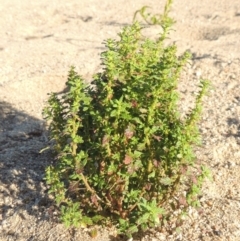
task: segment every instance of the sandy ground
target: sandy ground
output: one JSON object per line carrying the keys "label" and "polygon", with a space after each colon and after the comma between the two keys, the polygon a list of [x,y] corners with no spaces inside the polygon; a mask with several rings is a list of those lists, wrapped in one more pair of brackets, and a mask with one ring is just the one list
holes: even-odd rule
{"label": "sandy ground", "polygon": [[[92,240],[87,229],[68,230],[57,222],[57,212],[51,199],[47,194],[47,188],[43,180],[45,167],[51,162],[48,153],[39,154],[39,150],[47,145],[47,137],[41,112],[49,92],[63,90],[70,64],[75,65],[78,72],[88,81],[94,73],[100,70],[99,54],[104,50],[103,40],[111,37],[115,38],[122,27],[131,23],[134,12],[144,5],[152,6],[154,12],[161,12],[165,1],[155,0],[118,0],[114,1],[80,0],[57,1],[37,0],[33,1],[21,0],[0,0],[0,151],[0,240],[37,241],[55,241],[59,240],[74,241]],[[201,77],[211,79],[213,87],[209,96],[205,98],[203,118],[200,127],[203,137],[203,147],[197,150],[198,158],[209,166],[212,172],[213,180],[205,183],[201,200],[203,208],[199,211],[190,210],[180,232],[173,226],[161,231],[154,231],[135,239],[144,241],[168,240],[196,240],[236,241],[240,239],[240,105],[240,0],[210,0],[193,1],[183,0],[174,2],[171,15],[178,21],[170,37],[179,47],[179,54],[187,49],[192,52],[193,58],[181,80],[182,87],[185,91],[182,96],[183,103],[189,99]],[[114,230],[99,229],[96,241],[118,240],[114,235]],[[153,37],[157,32],[156,27],[146,31]],[[187,110],[188,104],[182,104],[182,110]]]}

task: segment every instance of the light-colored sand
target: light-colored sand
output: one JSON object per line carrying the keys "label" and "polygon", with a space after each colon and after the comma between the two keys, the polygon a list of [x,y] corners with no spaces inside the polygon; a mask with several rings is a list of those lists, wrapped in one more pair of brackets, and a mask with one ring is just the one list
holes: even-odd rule
{"label": "light-colored sand", "polygon": [[[91,239],[86,230],[80,229],[72,233],[56,222],[56,211],[46,193],[46,186],[43,179],[44,169],[50,162],[48,154],[38,155],[39,150],[47,144],[41,113],[48,92],[63,90],[70,65],[75,65],[78,72],[87,80],[100,69],[99,55],[104,48],[102,44],[104,39],[115,37],[122,27],[131,23],[135,11],[145,5],[152,6],[154,12],[161,12],[165,1],[155,0],[118,0],[114,1],[80,0],[57,1],[37,0],[33,1],[21,0],[0,0],[0,151],[0,241],[12,240],[21,241],[62,241],[86,241]],[[186,90],[181,99],[187,102],[199,81],[199,77],[210,78],[214,88],[205,100],[203,118],[200,127],[203,134],[203,147],[198,150],[198,157],[212,169],[213,181],[205,183],[201,200],[204,209],[198,212],[191,210],[179,233],[172,226],[161,232],[152,232],[138,239],[147,241],[162,240],[171,241],[182,240],[186,241],[199,240],[240,241],[240,82],[240,0],[223,0],[179,1],[175,0],[171,14],[176,20],[175,30],[171,35],[171,41],[175,41],[179,48],[179,53],[189,49],[193,54],[193,59],[181,80],[181,88]],[[102,229],[94,240],[98,241],[117,240],[112,230]],[[158,32],[155,27],[146,31],[153,37]],[[182,104],[182,110],[187,111],[188,104]]]}

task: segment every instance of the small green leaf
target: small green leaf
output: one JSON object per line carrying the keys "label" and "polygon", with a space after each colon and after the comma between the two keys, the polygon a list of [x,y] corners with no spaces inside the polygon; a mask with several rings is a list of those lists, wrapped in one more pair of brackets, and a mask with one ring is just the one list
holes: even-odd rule
{"label": "small green leaf", "polygon": [[91,237],[92,238],[96,238],[98,234],[98,232],[96,228],[95,228],[93,229],[89,232],[89,233]]}
{"label": "small green leaf", "polygon": [[164,177],[166,178],[162,178],[160,181],[160,183],[162,183],[164,185],[168,186],[172,184],[172,180],[168,177]]}

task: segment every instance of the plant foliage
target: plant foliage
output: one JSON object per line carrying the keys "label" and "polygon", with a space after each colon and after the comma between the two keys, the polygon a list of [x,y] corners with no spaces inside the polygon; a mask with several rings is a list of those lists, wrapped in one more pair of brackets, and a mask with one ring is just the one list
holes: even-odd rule
{"label": "plant foliage", "polygon": [[[46,169],[46,180],[50,187],[50,191],[55,197],[56,203],[61,207],[62,219],[67,226],[92,225],[96,223],[106,224],[110,222],[116,225],[120,233],[125,234],[130,237],[136,232],[160,225],[170,217],[172,212],[178,208],[184,211],[188,205],[198,205],[197,198],[204,178],[208,173],[207,168],[199,166],[196,162],[193,149],[195,145],[199,143],[199,134],[197,124],[201,111],[201,102],[207,88],[208,81],[201,81],[200,90],[196,98],[195,106],[185,118],[181,120],[178,110],[178,96],[177,87],[179,76],[184,66],[190,58],[190,54],[186,52],[181,56],[177,56],[177,47],[173,44],[165,47],[164,42],[174,21],[168,17],[171,1],[167,1],[163,16],[155,16],[152,23],[161,25],[163,31],[158,39],[154,40],[143,37],[141,31],[142,27],[136,20],[131,26],[125,27],[119,35],[119,40],[109,39],[105,42],[106,50],[101,55],[103,71],[94,76],[91,85],[86,85],[82,77],[78,75],[72,67],[69,73],[67,84],[69,90],[61,96],[52,93],[44,110],[44,115],[50,122],[50,134],[53,141],[57,162]],[[144,9],[139,12],[144,16]]]}

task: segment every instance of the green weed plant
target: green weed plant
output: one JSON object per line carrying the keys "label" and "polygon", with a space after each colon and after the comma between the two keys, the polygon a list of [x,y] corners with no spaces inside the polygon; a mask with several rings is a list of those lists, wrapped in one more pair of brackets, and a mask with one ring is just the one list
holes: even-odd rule
{"label": "green weed plant", "polygon": [[[198,165],[194,153],[194,147],[201,142],[197,125],[200,118],[202,99],[207,89],[208,82],[201,80],[200,89],[196,97],[195,106],[187,115],[185,119],[181,119],[178,109],[179,96],[177,86],[180,74],[190,57],[188,51],[181,56],[177,56],[177,47],[173,44],[165,47],[164,42],[174,22],[168,15],[172,0],[167,2],[163,15],[154,17],[152,24],[158,24],[163,28],[159,38],[153,40],[143,37],[141,31],[143,27],[136,21],[130,26],[124,27],[119,36],[119,40],[109,39],[105,42],[106,50],[102,53],[101,58],[103,70],[95,75],[90,85],[86,85],[82,77],[78,75],[72,66],[66,84],[69,90],[61,96],[52,93],[44,110],[44,115],[50,122],[49,128],[57,161],[46,169],[46,180],[50,187],[50,191],[54,196],[57,204],[61,210],[61,219],[68,226],[90,225],[99,224],[107,225],[115,224],[119,232],[130,237],[139,231],[162,225],[169,220],[174,210],[186,211],[186,207],[199,205],[198,198],[203,180],[208,174],[206,167]],[[144,12],[143,8],[139,13],[144,17]]]}

